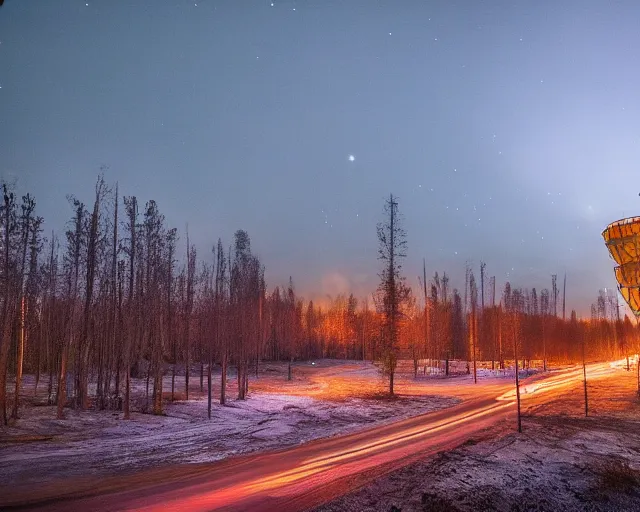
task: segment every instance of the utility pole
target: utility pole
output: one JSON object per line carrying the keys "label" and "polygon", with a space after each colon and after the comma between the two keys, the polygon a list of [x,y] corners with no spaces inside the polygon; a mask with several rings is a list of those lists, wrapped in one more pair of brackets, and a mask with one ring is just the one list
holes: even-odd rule
{"label": "utility pole", "polygon": [[545,310],[542,313],[542,330],[543,352],[543,371],[546,372],[547,370],[546,347],[546,332],[545,328],[546,324],[546,318],[547,314]]}
{"label": "utility pole", "polygon": [[513,331],[514,347],[515,369],[516,401],[517,399],[517,420],[518,432],[522,433],[521,414],[520,394],[519,383],[519,376],[518,353],[517,349],[518,345],[518,329],[517,324],[518,320],[517,315],[517,311],[513,311]]}
{"label": "utility pole", "polygon": [[588,415],[588,404],[587,381],[586,371],[585,352],[585,338],[584,334],[581,335],[582,341],[582,354],[583,374],[584,396],[585,413],[585,417],[589,416]]}

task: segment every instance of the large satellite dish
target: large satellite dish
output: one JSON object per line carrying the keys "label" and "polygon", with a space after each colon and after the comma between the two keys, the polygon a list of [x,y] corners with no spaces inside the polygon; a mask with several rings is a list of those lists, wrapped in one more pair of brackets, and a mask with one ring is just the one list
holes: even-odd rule
{"label": "large satellite dish", "polygon": [[617,264],[615,268],[615,274],[619,287],[620,293],[636,316],[640,316],[640,217],[632,217],[614,222],[608,225],[602,234],[611,256]]}

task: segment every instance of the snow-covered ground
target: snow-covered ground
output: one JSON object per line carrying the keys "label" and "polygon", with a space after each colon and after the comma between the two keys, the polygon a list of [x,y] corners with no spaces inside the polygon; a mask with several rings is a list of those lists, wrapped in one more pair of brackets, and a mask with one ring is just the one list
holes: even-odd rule
{"label": "snow-covered ground", "polygon": [[[124,421],[119,411],[78,411],[67,408],[65,420],[57,420],[54,406],[46,405],[46,385],[41,384],[35,398],[33,376],[25,376],[23,405],[19,421],[8,427],[0,427],[0,487],[35,485],[51,479],[94,474],[106,475],[143,468],[170,464],[210,462],[236,454],[294,445],[318,438],[340,434],[454,405],[459,399],[435,394],[443,387],[433,388],[426,379],[420,383],[407,376],[398,378],[397,399],[384,398],[385,383],[374,366],[368,363],[320,361],[296,366],[293,381],[286,381],[286,365],[263,365],[259,379],[251,379],[249,399],[242,401],[230,399],[224,407],[214,400],[211,421],[207,417],[206,384],[204,396],[200,391],[198,374],[192,376],[190,384],[190,400],[165,404],[162,417],[133,411],[130,421]],[[138,407],[144,407],[145,379],[134,379],[133,396]],[[178,376],[176,384],[177,396],[184,396],[184,377]],[[164,381],[164,394],[170,396],[171,379],[168,375]],[[235,397],[235,381],[230,379],[228,396]],[[218,392],[219,375],[215,375],[214,397]]]}
{"label": "snow-covered ground", "polygon": [[485,437],[472,440],[457,449],[394,471],[357,491],[319,508],[316,512],[359,511],[470,511],[487,510],[510,511],[540,510],[549,511],[640,511],[640,400],[637,395],[636,371],[627,372],[620,368],[613,376],[589,381],[589,418],[584,417],[584,396],[581,386],[524,403],[523,434],[514,433],[514,424],[505,424]]}

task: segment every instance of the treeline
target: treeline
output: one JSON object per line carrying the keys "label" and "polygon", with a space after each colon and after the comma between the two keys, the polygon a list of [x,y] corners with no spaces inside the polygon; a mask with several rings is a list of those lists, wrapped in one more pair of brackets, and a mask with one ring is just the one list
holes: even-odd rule
{"label": "treeline", "polygon": [[[184,371],[183,395],[188,400],[192,368],[199,368],[200,388],[206,378],[211,413],[212,366],[221,366],[219,402],[225,403],[229,366],[235,367],[239,400],[245,398],[250,374],[265,360],[289,361],[289,379],[292,360],[324,357],[392,361],[392,370],[398,357],[413,359],[416,373],[419,359],[485,359],[501,367],[513,354],[516,340],[521,358],[566,361],[579,359],[584,339],[590,358],[602,358],[626,354],[637,347],[637,330],[626,317],[621,320],[608,295],[600,294],[589,321],[578,321],[573,313],[567,320],[558,315],[555,276],[551,292],[511,288],[508,282],[497,300],[493,277],[485,288],[485,267],[482,263],[479,286],[471,268],[467,269],[464,292],[450,289],[447,274],[428,279],[424,270],[418,293],[408,289],[402,301],[389,305],[389,293],[374,293],[370,300],[340,295],[319,306],[298,296],[291,279],[287,286],[267,288],[264,265],[252,250],[249,234],[239,229],[228,246],[218,239],[208,254],[198,255],[187,234],[181,243],[176,228],[170,228],[153,199],[142,205],[135,196],[122,196],[98,177],[91,205],[68,196],[71,213],[64,235],[45,236],[34,198],[27,194],[19,200],[13,186],[3,185],[3,199],[0,211],[0,268],[2,331],[0,350],[0,407],[5,425],[10,417],[18,418],[23,373],[35,374],[35,386],[46,386],[49,402],[57,405],[57,415],[63,418],[65,406],[121,408],[128,419],[131,400],[130,378],[145,377],[152,412],[160,414],[165,400],[173,400],[179,391],[175,374]],[[163,396],[163,377],[171,377],[171,395]],[[187,250],[182,262],[177,260],[180,244]],[[9,392],[7,376],[15,376],[15,387]],[[390,313],[395,327],[388,328]],[[386,281],[395,279],[391,270]]]}
{"label": "treeline", "polygon": [[[436,273],[425,288],[423,319],[424,347],[409,345],[411,356],[438,359],[459,359],[492,361],[492,368],[504,368],[505,359],[513,360],[517,349],[521,363],[534,359],[543,361],[545,368],[549,360],[558,363],[579,361],[582,357],[583,343],[587,358],[592,360],[626,356],[638,350],[639,329],[626,315],[622,318],[615,293],[600,292],[590,318],[578,319],[575,310],[565,316],[564,306],[561,314],[558,305],[559,293],[556,287],[556,275],[552,276],[552,289],[514,288],[507,281],[498,299],[495,293],[495,278],[491,277],[486,291],[484,284],[485,265],[481,262],[481,286],[477,285],[473,270],[468,267],[465,290],[462,296],[456,289],[449,291],[446,273],[441,277]],[[419,321],[415,310],[409,321]],[[413,333],[419,329],[413,326]]]}

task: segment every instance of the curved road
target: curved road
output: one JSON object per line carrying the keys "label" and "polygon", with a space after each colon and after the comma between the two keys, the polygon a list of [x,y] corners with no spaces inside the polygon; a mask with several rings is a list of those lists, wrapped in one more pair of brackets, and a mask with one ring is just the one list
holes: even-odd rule
{"label": "curved road", "polygon": [[[234,458],[202,466],[178,466],[148,471],[107,482],[96,481],[91,497],[74,495],[74,491],[61,488],[57,494],[64,499],[30,504],[29,509],[64,511],[77,510],[105,511],[124,510],[156,511],[161,510],[200,511],[219,510],[284,511],[307,510],[352,490],[381,475],[418,459],[456,446],[505,420],[514,423],[515,393],[511,384],[497,388],[478,385],[478,397],[450,408],[344,436],[317,440],[293,448]],[[580,384],[583,370],[579,367],[533,379],[521,385],[522,397],[559,391]],[[590,378],[609,375],[613,370],[611,363],[589,365],[588,370]],[[504,394],[496,397],[496,389]]]}

